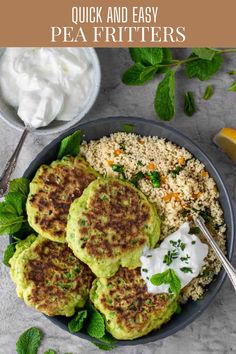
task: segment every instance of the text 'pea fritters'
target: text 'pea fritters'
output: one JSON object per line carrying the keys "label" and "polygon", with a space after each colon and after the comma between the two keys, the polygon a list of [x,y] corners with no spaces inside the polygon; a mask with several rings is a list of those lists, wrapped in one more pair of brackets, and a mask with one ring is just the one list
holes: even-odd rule
{"label": "text 'pea fritters'", "polygon": [[174,295],[166,294],[160,294],[154,295],[147,292],[146,285],[141,277],[139,268],[131,270],[126,268],[122,268],[111,278],[101,278],[94,281],[90,294],[90,298],[96,307],[105,317],[107,330],[117,339],[124,340],[134,339],[146,335],[151,331],[160,327],[163,323],[167,322],[176,310],[177,306],[177,300]]}
{"label": "text 'pea fritters'", "polygon": [[75,200],[71,206],[68,219],[67,232],[67,240],[75,255],[89,266],[98,277],[109,277],[115,274],[120,265],[129,268],[135,268],[140,265],[140,257],[145,245],[153,248],[159,238],[160,232],[160,221],[155,208],[140,191],[127,182],[118,179],[110,178],[99,178],[88,186],[81,197]]}
{"label": "text 'pea fritters'", "polygon": [[19,297],[23,298],[26,304],[50,316],[61,315],[68,316],[72,316],[77,308],[83,307],[88,297],[89,291],[94,277],[88,266],[84,264],[74,256],[70,248],[64,243],[54,242],[41,236],[30,236],[25,240],[21,242],[17,245],[16,252],[10,261],[11,267],[11,276],[16,285],[17,293]]}
{"label": "text 'pea fritters'", "polygon": [[53,162],[50,166],[42,165],[37,172],[34,178],[30,184],[30,193],[27,202],[27,208],[28,220],[32,228],[41,235],[55,241],[61,242],[65,242],[65,230],[69,209],[72,202],[81,195],[83,191],[98,175],[86,162],[85,160],[79,157],[75,158],[71,157],[66,157],[61,160]]}

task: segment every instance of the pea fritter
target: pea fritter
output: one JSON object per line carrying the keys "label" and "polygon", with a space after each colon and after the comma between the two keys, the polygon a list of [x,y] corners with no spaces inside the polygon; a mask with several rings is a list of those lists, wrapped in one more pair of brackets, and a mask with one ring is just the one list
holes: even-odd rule
{"label": "pea fritter", "polygon": [[72,202],[81,195],[83,191],[98,175],[96,171],[92,169],[86,161],[80,157],[75,158],[67,156],[61,160],[55,161],[50,166],[44,165],[41,166],[30,184],[30,191],[27,202],[27,211],[29,223],[34,230],[41,235],[55,241],[61,242],[65,242],[65,231],[69,209]]}
{"label": "pea fritter", "polygon": [[88,266],[84,264],[76,258],[67,244],[55,242],[41,236],[30,236],[25,240],[21,242],[17,245],[16,252],[10,261],[11,267],[11,276],[16,285],[18,296],[24,300],[26,304],[33,307],[37,310],[51,316],[61,315],[68,316],[72,316],[77,308],[82,308],[87,300],[90,288],[94,277]]}
{"label": "pea fritter", "polygon": [[99,277],[109,277],[115,274],[120,265],[124,267],[135,268],[140,265],[140,257],[145,246],[154,247],[160,236],[160,221],[155,208],[140,191],[128,182],[113,178],[99,178],[87,187],[82,196],[74,201],[71,206],[68,219],[67,232],[67,241],[76,256],[89,266],[94,273]]}
{"label": "pea fritter", "polygon": [[169,320],[177,308],[177,299],[175,295],[171,294],[158,294],[154,295],[147,292],[146,285],[140,274],[140,268],[132,269],[124,268],[120,268],[118,272],[112,277],[108,279],[106,278],[95,279],[90,294],[90,298],[94,305],[105,317],[107,331],[111,333],[116,339],[123,340],[131,340],[143,336],[156,329],[160,328],[161,325]]}

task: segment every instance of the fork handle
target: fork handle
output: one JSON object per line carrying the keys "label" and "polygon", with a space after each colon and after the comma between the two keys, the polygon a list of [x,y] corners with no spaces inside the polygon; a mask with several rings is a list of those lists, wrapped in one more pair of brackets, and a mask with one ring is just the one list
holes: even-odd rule
{"label": "fork handle", "polygon": [[196,224],[200,229],[206,238],[208,242],[216,254],[225,270],[235,290],[236,290],[236,271],[217,244],[210,233],[205,224],[204,219],[200,216],[196,218],[195,222]]}
{"label": "fork handle", "polygon": [[2,174],[0,178],[0,198],[2,198],[7,191],[8,189],[10,178],[16,166],[16,165],[18,158],[20,152],[24,142],[29,131],[27,127],[26,127],[23,132],[16,148],[12,155],[8,161]]}

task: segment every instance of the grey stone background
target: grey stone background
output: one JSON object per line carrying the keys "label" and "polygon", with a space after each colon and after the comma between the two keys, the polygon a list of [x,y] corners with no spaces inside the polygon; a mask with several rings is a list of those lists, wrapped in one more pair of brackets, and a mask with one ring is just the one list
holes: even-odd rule
{"label": "grey stone background", "polygon": [[[228,54],[225,58],[224,64],[220,72],[209,81],[215,88],[215,94],[208,102],[201,99],[204,90],[208,83],[187,79],[181,68],[177,74],[177,112],[176,117],[172,122],[168,123],[187,135],[195,142],[199,144],[212,159],[223,175],[232,195],[235,201],[236,193],[235,177],[236,173],[236,165],[212,143],[212,138],[217,131],[225,126],[236,128],[236,94],[226,91],[234,79],[226,73],[231,69],[236,69],[236,55]],[[173,354],[183,354],[187,353],[196,354],[204,354],[208,353],[221,354],[236,353],[236,296],[228,279],[216,299],[199,319],[183,330],[165,340],[147,345],[117,349],[111,353],[118,354]],[[15,354],[15,344],[18,337],[23,331],[32,326],[36,326],[42,329],[45,333],[40,353],[49,348],[54,348],[60,354],[68,352],[75,354],[97,353],[102,352],[86,341],[72,336],[55,326],[39,313],[25,306],[23,302],[17,298],[14,286],[9,278],[9,269],[0,263],[0,354]],[[84,120],[94,119],[100,117],[126,115],[139,116],[155,120],[156,118],[153,108],[153,98],[158,79],[143,87],[132,87],[124,86],[121,81],[121,74],[131,63],[127,49],[98,49],[97,52],[99,56],[102,68],[102,84],[100,94],[95,105]],[[55,136],[38,137],[31,135],[27,139],[22,151],[18,165],[13,177],[20,177],[31,161]],[[20,133],[0,121],[0,171],[1,171],[20,137]],[[194,92],[198,109],[197,113],[192,118],[186,117],[183,113],[183,93],[190,90]],[[0,259],[8,241],[7,237],[1,237],[0,242]],[[176,57],[186,55],[187,49],[176,50]]]}

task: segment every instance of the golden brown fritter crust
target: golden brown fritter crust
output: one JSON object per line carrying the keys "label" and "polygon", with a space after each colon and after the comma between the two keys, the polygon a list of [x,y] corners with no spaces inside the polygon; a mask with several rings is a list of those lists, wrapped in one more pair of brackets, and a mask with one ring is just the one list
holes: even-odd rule
{"label": "golden brown fritter crust", "polygon": [[[147,204],[141,201],[138,193],[130,186],[122,184],[117,180],[111,180],[110,184],[101,184],[92,198],[89,205],[88,211],[83,212],[81,219],[86,221],[86,226],[81,225],[80,219],[80,235],[85,239],[83,247],[92,256],[101,257],[113,257],[117,249],[125,250],[127,246],[131,249],[143,245],[146,241],[147,237],[144,233],[145,224],[150,216],[150,209]],[[103,237],[97,237],[98,234]]]}
{"label": "golden brown fritter crust", "polygon": [[69,209],[72,202],[81,195],[84,189],[97,177],[97,173],[81,158],[66,157],[60,161],[53,162],[50,166],[42,165],[39,169],[30,185],[30,193],[27,204],[27,212],[31,226],[40,234],[53,240],[61,242],[65,242],[65,231]]}
{"label": "golden brown fritter crust", "polygon": [[29,249],[24,252],[21,262],[23,271],[24,284],[26,285],[23,291],[23,297],[27,304],[34,307],[38,310],[50,316],[59,315],[72,315],[76,307],[82,307],[87,299],[94,277],[89,267],[76,258],[66,243],[58,243],[42,237],[38,237],[36,241],[31,245]]}

